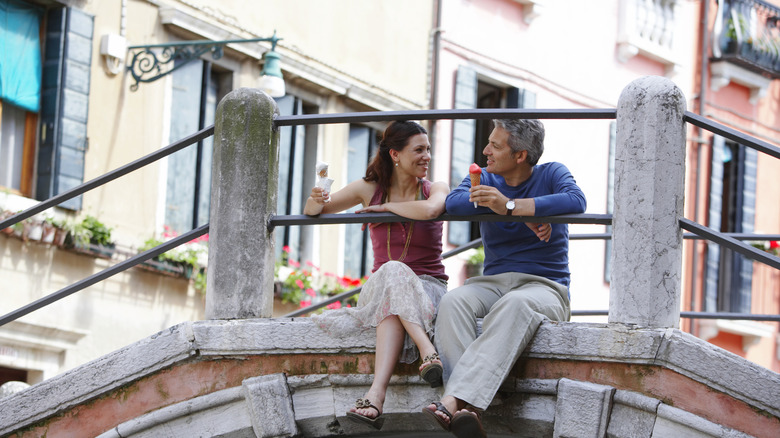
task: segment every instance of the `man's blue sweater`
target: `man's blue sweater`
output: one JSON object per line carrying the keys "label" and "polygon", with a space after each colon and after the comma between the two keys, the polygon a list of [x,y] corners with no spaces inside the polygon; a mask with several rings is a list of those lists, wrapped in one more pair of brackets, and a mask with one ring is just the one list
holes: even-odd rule
{"label": "man's blue sweater", "polygon": [[[485,252],[484,275],[491,275],[509,272],[516,272],[541,276],[569,287],[570,273],[568,266],[568,224],[552,224],[552,232],[549,242],[541,241],[524,222],[480,222],[480,228]],[[586,206],[585,196],[566,167],[562,163],[551,162],[534,166],[531,177],[517,186],[511,186],[506,183],[503,177],[489,173],[483,168],[481,176],[481,184],[495,187],[503,194],[512,199],[535,198],[535,216],[584,213]],[[453,215],[467,215],[493,213],[488,207],[475,207],[469,200],[470,179],[467,175],[459,186],[450,193],[446,200],[446,212]]]}

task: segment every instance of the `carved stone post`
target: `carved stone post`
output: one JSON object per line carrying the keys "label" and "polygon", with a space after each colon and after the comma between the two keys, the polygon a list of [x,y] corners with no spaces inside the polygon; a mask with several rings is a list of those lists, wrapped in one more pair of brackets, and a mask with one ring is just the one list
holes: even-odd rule
{"label": "carved stone post", "polygon": [[686,108],[685,97],[676,85],[664,77],[649,76],[636,79],[624,89],[619,99],[617,110],[617,131],[613,227],[612,268],[610,294],[609,322],[632,324],[649,327],[679,327],[682,262],[682,233],[678,220],[683,214],[686,133],[683,117]]}
{"label": "carved stone post", "polygon": [[273,128],[273,118],[279,111],[273,99],[258,89],[240,88],[226,95],[219,104],[216,111],[212,173],[208,278],[205,315],[206,319],[235,319],[271,317],[273,304],[274,240],[267,227],[269,217],[275,213],[278,189],[279,135]]}

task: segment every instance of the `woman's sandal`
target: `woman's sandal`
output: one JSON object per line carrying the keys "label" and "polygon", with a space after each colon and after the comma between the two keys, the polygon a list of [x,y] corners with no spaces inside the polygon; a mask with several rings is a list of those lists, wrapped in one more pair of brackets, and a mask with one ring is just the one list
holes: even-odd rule
{"label": "woman's sandal", "polygon": [[443,404],[437,401],[431,403],[436,406],[435,410],[430,410],[427,406],[422,408],[422,412],[428,415],[433,417],[445,431],[450,431],[450,423],[444,421],[440,416],[436,414],[436,411],[443,412],[451,422],[453,417],[452,415]]}
{"label": "woman's sandal", "polygon": [[382,412],[366,398],[359,398],[355,403],[355,408],[360,409],[372,408],[377,411],[377,416],[372,418],[358,413],[350,411],[346,412],[346,416],[351,419],[367,424],[378,430],[382,428],[385,418],[382,417]]}
{"label": "woman's sandal", "polygon": [[435,360],[440,360],[437,353],[432,354],[427,356],[423,360],[423,364],[428,363],[420,371],[420,375],[425,381],[429,383],[432,388],[439,387],[443,384],[442,378],[443,372],[443,368],[441,364],[432,362]]}
{"label": "woman's sandal", "polygon": [[469,405],[464,408],[467,412],[458,411],[452,416],[450,424],[450,430],[457,438],[486,438],[487,436],[481,421],[481,410]]}

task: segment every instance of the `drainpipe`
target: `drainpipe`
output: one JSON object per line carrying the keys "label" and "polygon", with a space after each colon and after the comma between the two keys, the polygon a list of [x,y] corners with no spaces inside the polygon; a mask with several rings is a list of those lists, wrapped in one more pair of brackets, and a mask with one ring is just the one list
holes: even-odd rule
{"label": "drainpipe", "polygon": [[[431,57],[430,78],[430,94],[429,109],[437,109],[438,91],[439,55],[440,51],[441,27],[441,12],[442,4],[441,0],[436,0],[433,5],[434,7],[434,20],[430,36]],[[430,122],[429,138],[432,145],[436,145],[435,139],[436,119]],[[434,180],[433,173],[429,177]]]}

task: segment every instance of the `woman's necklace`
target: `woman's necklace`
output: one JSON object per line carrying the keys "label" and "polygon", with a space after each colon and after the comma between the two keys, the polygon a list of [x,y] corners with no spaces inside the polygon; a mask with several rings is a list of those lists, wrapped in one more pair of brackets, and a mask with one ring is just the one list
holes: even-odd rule
{"label": "woman's necklace", "polygon": [[[414,222],[410,222],[409,230],[407,234],[405,245],[403,251],[401,255],[397,261],[403,261],[407,254],[414,228]],[[392,223],[388,223],[387,232],[387,246],[388,260],[393,261],[390,247],[391,233],[390,228],[391,230]]]}
{"label": "woman's necklace", "polygon": [[[391,235],[391,228],[393,223],[388,223],[387,230],[387,247],[388,261],[403,261],[407,255],[411,240],[414,228],[414,221],[409,222],[409,230],[407,234],[405,245],[401,255],[398,260],[393,260],[390,247]],[[418,189],[414,200],[418,200],[422,198],[421,186],[418,180]]]}

